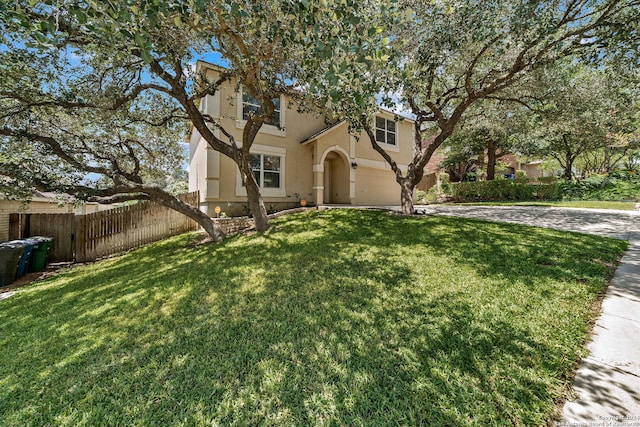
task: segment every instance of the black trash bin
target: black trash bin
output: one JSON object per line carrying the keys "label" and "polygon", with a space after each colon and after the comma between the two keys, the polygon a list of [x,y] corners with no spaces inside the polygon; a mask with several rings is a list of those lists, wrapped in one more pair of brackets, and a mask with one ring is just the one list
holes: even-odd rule
{"label": "black trash bin", "polygon": [[19,244],[10,242],[0,243],[0,286],[5,286],[10,284],[15,280],[20,260],[24,250],[28,245],[23,243]]}

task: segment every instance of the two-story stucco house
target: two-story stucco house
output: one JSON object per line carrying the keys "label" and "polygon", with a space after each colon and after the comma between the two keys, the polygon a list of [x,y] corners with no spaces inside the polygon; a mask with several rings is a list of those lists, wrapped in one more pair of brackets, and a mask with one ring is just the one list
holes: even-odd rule
{"label": "two-story stucco house", "polygon": [[[301,113],[283,96],[279,101],[279,109],[275,112],[272,124],[264,124],[256,138],[251,150],[251,161],[266,207],[279,210],[300,205],[302,198],[309,204],[386,205],[398,205],[400,201],[400,189],[390,168],[379,154],[372,149],[368,136],[363,133],[359,138],[349,133],[348,123],[343,121],[327,126],[324,119],[311,114]],[[195,129],[190,140],[189,191],[200,190],[202,209],[213,216],[216,205],[227,215],[245,214],[246,194],[236,163],[210,147]],[[214,96],[207,96],[202,100],[201,109],[212,117],[219,118],[221,124],[240,145],[247,112],[259,107],[254,99],[236,88],[235,80],[222,86]],[[378,142],[402,168],[410,162],[413,153],[412,142],[413,122],[408,119],[396,121],[393,113],[381,111],[372,120]],[[215,79],[220,70],[218,66],[198,61],[198,70],[206,70],[209,78]]]}

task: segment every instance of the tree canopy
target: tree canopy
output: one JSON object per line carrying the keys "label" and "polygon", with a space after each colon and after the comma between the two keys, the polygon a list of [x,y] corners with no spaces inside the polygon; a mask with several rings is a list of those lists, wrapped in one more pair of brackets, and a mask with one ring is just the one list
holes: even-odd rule
{"label": "tree canopy", "polygon": [[569,180],[573,179],[576,162],[580,162],[582,173],[601,173],[610,171],[614,166],[640,147],[638,136],[639,121],[637,100],[638,84],[624,79],[618,73],[616,69],[605,67],[596,68],[588,65],[569,62],[563,62],[539,75],[538,88],[545,88],[547,95],[540,101],[535,113],[528,122],[529,129],[523,135],[526,143],[522,145],[523,153],[554,158],[564,171],[565,178]]}
{"label": "tree canopy", "polygon": [[476,173],[481,170],[487,180],[495,179],[496,168],[501,157],[519,152],[521,147],[521,135],[529,130],[526,125],[530,123],[531,105],[526,107],[519,103],[482,100],[471,107],[449,139],[445,143],[448,150],[443,166],[460,180],[464,178],[465,172],[469,172],[476,167]]}
{"label": "tree canopy", "polygon": [[[4,77],[0,83],[0,133],[3,139],[3,173],[29,187],[56,187],[75,194],[110,199],[149,198],[175,203],[149,184],[154,176],[175,167],[175,137],[191,124],[213,149],[232,159],[238,165],[258,231],[268,229],[266,210],[249,163],[249,150],[275,109],[273,99],[286,93],[304,108],[348,120],[354,129],[365,131],[373,147],[391,167],[400,186],[403,211],[412,213],[412,193],[433,153],[450,137],[470,107],[481,100],[524,101],[517,88],[537,71],[564,58],[597,61],[637,62],[639,0],[550,0],[526,2],[511,0],[471,0],[263,1],[238,0],[145,2],[0,0],[1,72]],[[260,102],[261,107],[247,118],[241,141],[236,141],[219,120],[199,110],[199,99],[214,94],[224,82],[235,81]],[[390,154],[375,142],[370,115],[378,108],[376,101],[414,117],[413,159],[403,171]],[[212,53],[218,55],[226,68],[214,82],[193,69],[195,58]],[[102,175],[100,182],[87,182],[87,173]],[[31,169],[15,167],[21,162],[34,165]],[[37,169],[37,163],[52,165],[44,171]],[[217,240],[223,237],[220,231],[210,230]]]}
{"label": "tree canopy", "polygon": [[635,0],[532,1],[524,2],[509,0],[483,1],[433,1],[399,0],[397,6],[405,17],[391,27],[392,50],[389,54],[391,64],[370,73],[377,78],[386,105],[408,111],[415,120],[414,157],[404,172],[391,156],[376,143],[368,116],[359,112],[342,111],[366,130],[372,145],[390,165],[401,188],[401,201],[405,214],[413,211],[412,192],[422,177],[425,166],[437,148],[449,138],[471,105],[483,99],[520,101],[522,96],[515,88],[538,70],[564,58],[597,58],[609,49],[627,57],[637,50],[638,36],[639,2]]}
{"label": "tree canopy", "polygon": [[[114,198],[158,198],[144,183],[143,175],[168,168],[166,164],[149,162],[151,157],[175,152],[169,141],[184,123],[190,123],[212,148],[234,160],[238,166],[248,194],[248,203],[259,231],[269,228],[265,207],[249,163],[249,151],[262,125],[270,120],[275,107],[273,100],[284,93],[295,99],[299,87],[321,75],[331,77],[337,72],[335,67],[323,67],[335,51],[347,51],[361,64],[380,60],[379,49],[387,42],[377,29],[375,19],[363,20],[385,2],[289,2],[267,1],[112,2],[95,0],[59,2],[3,1],[0,16],[2,31],[2,74],[15,76],[0,83],[1,101],[6,112],[0,119],[0,133],[11,145],[13,161],[29,157],[28,147],[37,141],[45,146],[46,154],[62,160],[66,174],[57,184],[60,189],[80,195],[87,193],[99,196],[82,178],[88,172],[103,175],[99,195]],[[240,141],[236,141],[218,119],[198,110],[198,100],[217,92],[221,84],[232,80],[260,102],[262,108],[249,116]],[[210,81],[204,73],[196,73],[193,66],[196,57],[213,52],[221,57],[226,67],[216,81]],[[36,171],[30,175],[25,168],[18,177],[22,183],[38,187],[50,187],[54,181],[39,179]],[[33,126],[37,120],[57,121],[58,134],[54,137],[45,123]],[[313,109],[313,103],[298,97],[302,108]],[[79,132],[84,135],[76,141],[69,140],[68,135]],[[145,140],[162,132],[162,142]],[[7,174],[17,173],[8,165],[2,169]],[[28,96],[22,95],[23,85],[28,89]],[[218,229],[213,238],[222,238]]]}

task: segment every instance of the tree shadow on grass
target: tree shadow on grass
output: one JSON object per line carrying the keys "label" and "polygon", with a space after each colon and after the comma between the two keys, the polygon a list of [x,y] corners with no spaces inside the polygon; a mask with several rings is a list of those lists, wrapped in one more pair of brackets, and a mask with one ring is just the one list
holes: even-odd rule
{"label": "tree shadow on grass", "polygon": [[[550,412],[563,376],[574,362],[576,348],[557,349],[570,343],[546,340],[555,327],[541,333],[515,321],[489,298],[471,299],[468,292],[426,283],[414,267],[420,260],[401,251],[427,251],[475,269],[505,287],[518,280],[535,289],[537,280],[522,277],[522,262],[547,245],[580,250],[603,242],[529,232],[536,238],[520,251],[512,250],[508,240],[522,235],[523,228],[502,229],[476,222],[432,218],[400,221],[379,212],[336,212],[301,215],[274,222],[273,230],[265,234],[232,238],[220,245],[193,247],[186,237],[146,248],[101,264],[98,274],[85,267],[61,276],[55,286],[42,285],[2,303],[0,314],[0,341],[7,354],[2,357],[0,411],[17,423],[159,424],[314,424],[331,424],[540,425]],[[538,277],[554,278],[567,269],[572,278],[584,277],[584,267],[561,258],[553,269],[538,269]],[[496,270],[496,261],[508,260]],[[553,287],[543,290],[554,296]]]}
{"label": "tree shadow on grass", "polygon": [[436,224],[435,228],[420,220],[411,221],[402,244],[412,245],[427,244],[431,250],[454,256],[457,262],[473,265],[481,274],[498,275],[510,281],[522,282],[530,286],[538,282],[540,277],[548,277],[554,279],[563,279],[569,282],[583,282],[594,277],[601,277],[605,270],[612,272],[622,251],[626,248],[627,242],[576,233],[556,231],[515,224],[496,223],[479,220],[458,218],[455,222],[455,232],[437,225],[442,219],[446,225],[450,220],[440,217],[432,219]]}

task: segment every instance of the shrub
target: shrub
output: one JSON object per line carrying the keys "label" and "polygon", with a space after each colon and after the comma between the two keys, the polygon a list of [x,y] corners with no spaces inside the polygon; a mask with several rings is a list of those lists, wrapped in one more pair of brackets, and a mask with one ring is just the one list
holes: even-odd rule
{"label": "shrub", "polygon": [[417,190],[416,192],[415,199],[415,203],[418,204],[425,204],[428,202],[427,197],[427,192],[426,192],[422,190]]}
{"label": "shrub", "polygon": [[509,201],[540,200],[552,200],[560,198],[562,194],[557,184],[531,184],[527,182],[518,182],[510,180],[494,180],[490,181],[470,182],[457,183],[451,185],[451,192],[452,200],[456,202],[495,201]]}
{"label": "shrub", "polygon": [[575,200],[592,200],[615,201],[631,200],[636,201],[640,200],[640,181],[632,174],[626,173],[620,173],[619,171],[608,175],[593,175],[581,181],[562,181],[560,184],[565,198]]}
{"label": "shrub", "polygon": [[543,184],[547,184],[556,183],[558,182],[558,177],[554,175],[551,176],[541,177],[536,178],[537,181]]}
{"label": "shrub", "polygon": [[438,181],[439,181],[444,184],[445,183],[450,183],[450,176],[448,173],[444,172],[440,172],[437,176]]}
{"label": "shrub", "polygon": [[[431,187],[428,191],[416,190],[415,203],[418,204],[425,204],[434,203],[438,201],[439,199],[446,198],[446,194],[438,185]],[[451,185],[449,184],[445,184],[446,186]]]}
{"label": "shrub", "polygon": [[562,190],[560,186],[556,182],[551,184],[535,184],[531,185],[534,189],[533,195],[535,199],[542,200],[561,200],[563,196]]}

